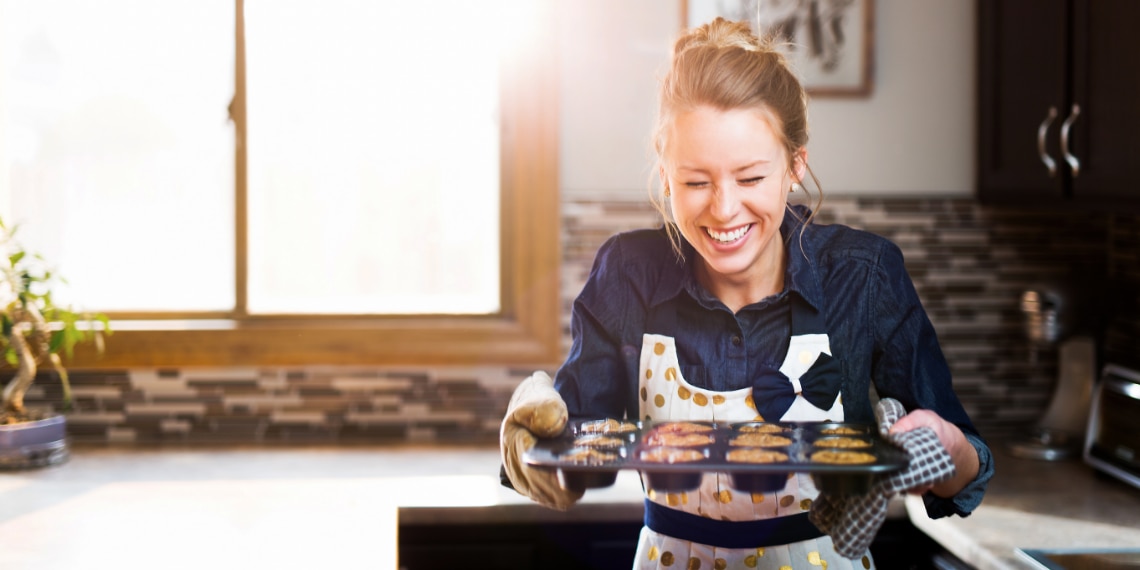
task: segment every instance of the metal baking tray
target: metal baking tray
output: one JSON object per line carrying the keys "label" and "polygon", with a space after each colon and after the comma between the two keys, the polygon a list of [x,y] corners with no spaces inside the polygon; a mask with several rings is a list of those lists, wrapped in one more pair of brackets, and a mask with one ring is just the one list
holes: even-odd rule
{"label": "metal baking tray", "polygon": [[[732,488],[746,492],[770,492],[782,489],[791,473],[809,472],[820,491],[847,494],[867,493],[877,474],[890,473],[905,468],[909,460],[905,452],[883,439],[872,425],[853,423],[650,421],[626,421],[603,419],[572,420],[560,436],[541,440],[524,454],[524,460],[532,467],[556,470],[561,485],[567,489],[585,490],[613,486],[618,470],[631,469],[644,473],[650,488],[670,492],[690,491],[699,487],[702,474],[709,472],[724,472],[730,475]],[[834,463],[818,453],[832,454],[861,453],[859,463]],[[765,452],[779,453],[763,463],[740,461],[740,454],[761,454]]]}

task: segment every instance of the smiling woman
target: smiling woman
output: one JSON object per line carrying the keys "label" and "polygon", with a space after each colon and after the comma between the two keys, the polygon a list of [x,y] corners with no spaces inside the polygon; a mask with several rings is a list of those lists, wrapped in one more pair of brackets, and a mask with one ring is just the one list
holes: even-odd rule
{"label": "smiling woman", "polygon": [[0,79],[0,105],[5,106],[0,212],[21,224],[24,241],[58,262],[71,283],[69,298],[109,314],[121,326],[103,359],[80,354],[76,366],[224,365],[228,364],[538,362],[555,360],[558,348],[558,229],[554,41],[533,41],[553,34],[548,2],[272,2],[229,0],[151,3],[125,0],[91,3],[62,1],[4,5],[4,72]]}

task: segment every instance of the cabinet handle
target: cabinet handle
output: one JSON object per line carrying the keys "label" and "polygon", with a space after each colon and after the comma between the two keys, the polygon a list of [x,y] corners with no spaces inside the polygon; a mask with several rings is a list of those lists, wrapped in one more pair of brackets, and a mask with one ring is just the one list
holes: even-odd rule
{"label": "cabinet handle", "polygon": [[1060,133],[1060,142],[1061,150],[1067,163],[1069,164],[1073,178],[1079,176],[1080,168],[1080,161],[1073,155],[1069,152],[1069,135],[1071,126],[1076,120],[1081,112],[1078,104],[1073,104],[1071,110],[1070,116],[1063,122]]}
{"label": "cabinet handle", "polygon": [[1056,174],[1056,164],[1053,158],[1048,155],[1045,148],[1045,141],[1048,129],[1057,116],[1057,108],[1052,105],[1049,109],[1046,117],[1039,126],[1037,136],[1037,146],[1039,155],[1041,160],[1047,168],[1049,176],[1053,178]]}

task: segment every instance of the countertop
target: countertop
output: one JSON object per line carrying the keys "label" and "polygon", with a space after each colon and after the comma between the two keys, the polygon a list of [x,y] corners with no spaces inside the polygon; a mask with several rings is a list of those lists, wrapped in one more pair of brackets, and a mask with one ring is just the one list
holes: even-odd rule
{"label": "countertop", "polygon": [[1140,490],[1097,472],[1077,458],[1058,461],[1047,461],[1019,458],[1010,454],[1004,444],[991,442],[995,456],[996,471],[982,504],[968,518],[950,517],[934,520],[928,519],[920,497],[906,497],[906,507],[912,523],[964,561],[981,570],[1034,568],[1015,549],[1140,548]]}
{"label": "countertop", "polygon": [[[0,569],[67,570],[100,566],[92,561],[113,560],[115,569],[286,568],[336,567],[395,569],[398,523],[573,521],[639,521],[642,497],[636,473],[623,471],[613,487],[588,491],[582,502],[564,513],[539,507],[499,484],[496,448],[412,446],[372,448],[75,449],[67,464],[38,470],[0,473]],[[980,568],[1027,568],[1013,548],[1140,547],[1140,491],[1096,474],[1080,461],[1043,462],[1013,458],[997,449],[997,474],[982,505],[971,517],[929,520],[916,497],[898,501],[898,511],[962,559]]]}
{"label": "countertop", "polygon": [[387,570],[397,568],[397,523],[571,521],[641,520],[641,488],[635,472],[623,472],[614,486],[588,492],[581,503],[565,513],[544,508],[500,485],[498,448],[411,447],[156,449],[73,448],[71,458],[63,465],[28,471],[0,471],[0,570],[67,570],[108,567],[118,570],[186,569],[315,568],[342,567]]}

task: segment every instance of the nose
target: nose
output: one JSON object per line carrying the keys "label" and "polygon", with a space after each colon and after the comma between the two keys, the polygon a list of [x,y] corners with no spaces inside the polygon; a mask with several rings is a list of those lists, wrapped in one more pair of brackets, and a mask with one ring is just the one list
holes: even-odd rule
{"label": "nose", "polygon": [[712,200],[710,207],[710,212],[716,219],[727,221],[732,219],[737,213],[740,207],[740,190],[735,183],[735,181],[722,181],[716,184],[714,190]]}

